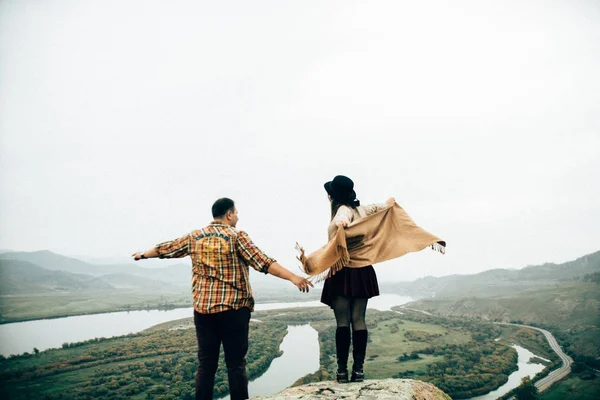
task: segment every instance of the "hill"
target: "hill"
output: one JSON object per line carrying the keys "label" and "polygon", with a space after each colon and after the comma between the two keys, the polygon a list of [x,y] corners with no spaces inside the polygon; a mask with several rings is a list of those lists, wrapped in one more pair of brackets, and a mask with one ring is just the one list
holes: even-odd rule
{"label": "hill", "polygon": [[78,274],[61,271],[53,271],[46,269],[25,261],[0,259],[0,293],[5,294],[50,292],[55,291],[84,290],[103,290],[115,288],[109,283],[86,274]]}
{"label": "hill", "polygon": [[76,259],[60,255],[46,250],[30,252],[8,252],[0,254],[0,260],[7,260],[24,261],[44,268],[50,270],[55,270],[74,273],[84,273],[90,275],[97,275],[102,273],[98,273],[96,269],[92,265]]}
{"label": "hill", "polygon": [[[145,261],[135,264],[124,263],[103,265],[99,264],[93,264],[45,250],[33,252],[8,252],[0,254],[0,260],[22,261],[39,266],[48,270],[61,271],[98,277],[110,277],[101,279],[109,283],[115,279],[114,275],[123,277],[122,282],[115,282],[116,286],[127,287],[136,281],[130,277],[137,277],[149,280],[162,282],[169,287],[174,286],[187,290],[191,283],[191,260],[183,258],[178,264],[157,268],[145,268]],[[264,289],[275,288],[289,288],[289,283],[263,274],[252,272],[251,279],[253,287]],[[156,282],[144,285],[139,283],[132,285],[147,289],[156,288]],[[159,262],[161,260],[150,260]]]}
{"label": "hill", "polygon": [[[74,315],[140,309],[165,309],[191,306],[190,290],[192,269],[190,259],[184,259],[178,264],[166,266],[162,268],[144,268],[144,261],[136,264],[95,265],[48,251],[35,252],[9,252],[0,254],[0,263],[6,267],[0,269],[0,323],[4,323],[43,318],[51,318]],[[313,291],[308,295],[299,292],[289,282],[251,270],[250,277],[255,298],[259,302],[302,301],[316,300],[319,292]]]}
{"label": "hill", "polygon": [[109,274],[94,278],[97,280],[109,284],[112,288],[119,289],[146,290],[158,290],[158,291],[171,289],[175,289],[175,286],[167,282],[126,274]]}
{"label": "hill", "polygon": [[548,263],[536,266],[529,266],[518,270],[500,269],[489,270],[473,275],[452,275],[441,277],[424,277],[411,282],[402,282],[384,285],[381,287],[393,292],[409,295],[414,298],[422,298],[433,297],[440,298],[463,297],[487,297],[514,294],[518,294],[526,290],[539,288],[563,282],[580,279],[586,275],[600,271],[600,251],[560,264]]}

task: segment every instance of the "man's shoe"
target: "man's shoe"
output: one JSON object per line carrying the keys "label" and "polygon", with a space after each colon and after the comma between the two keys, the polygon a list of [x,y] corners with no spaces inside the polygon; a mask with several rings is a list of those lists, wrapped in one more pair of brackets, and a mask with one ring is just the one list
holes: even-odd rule
{"label": "man's shoe", "polygon": [[360,370],[353,371],[351,377],[351,382],[363,382],[364,380],[364,373],[362,369]]}
{"label": "man's shoe", "polygon": [[347,383],[349,382],[348,377],[348,372],[347,370],[343,371],[338,370],[336,377],[337,382],[340,383]]}

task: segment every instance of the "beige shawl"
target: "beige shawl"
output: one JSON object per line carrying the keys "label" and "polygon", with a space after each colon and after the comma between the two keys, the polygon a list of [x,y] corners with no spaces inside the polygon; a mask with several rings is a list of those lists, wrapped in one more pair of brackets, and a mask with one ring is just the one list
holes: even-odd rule
{"label": "beige shawl", "polygon": [[332,276],[343,267],[358,268],[399,257],[411,252],[416,252],[428,247],[445,254],[445,242],[416,225],[410,217],[396,202],[394,205],[376,213],[357,220],[344,229],[338,229],[337,234],[324,246],[307,256],[306,256],[303,248],[296,244],[296,249],[301,253],[297,258],[301,261],[303,271],[314,278],[311,279],[317,282]]}

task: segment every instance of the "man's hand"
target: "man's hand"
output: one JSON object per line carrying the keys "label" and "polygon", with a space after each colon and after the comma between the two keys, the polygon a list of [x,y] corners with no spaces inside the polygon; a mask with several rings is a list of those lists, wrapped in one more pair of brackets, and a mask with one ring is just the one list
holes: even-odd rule
{"label": "man's hand", "polygon": [[387,205],[385,206],[391,206],[395,203],[395,199],[394,197],[390,197],[390,198],[386,200],[385,204]]}
{"label": "man's hand", "polygon": [[140,251],[133,254],[132,255],[132,256],[136,261],[142,259],[152,258],[159,257],[159,254],[155,246],[152,248],[145,251]]}
{"label": "man's hand", "polygon": [[341,220],[337,222],[336,225],[341,228],[346,227],[348,226],[348,222],[344,220]]}
{"label": "man's hand", "polygon": [[309,291],[309,286],[314,288],[314,285],[309,281],[305,278],[301,277],[297,275],[294,275],[290,280],[294,285],[298,287],[300,291],[308,293]]}

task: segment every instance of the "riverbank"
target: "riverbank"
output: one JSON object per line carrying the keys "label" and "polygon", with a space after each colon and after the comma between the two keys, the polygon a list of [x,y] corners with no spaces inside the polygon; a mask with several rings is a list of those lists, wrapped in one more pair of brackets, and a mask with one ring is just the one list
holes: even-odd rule
{"label": "riverbank", "polygon": [[[0,325],[21,322],[49,319],[55,319],[68,317],[130,311],[173,310],[179,308],[192,307],[191,295],[186,291],[155,293],[119,290],[120,291],[101,291],[81,293],[76,292],[54,293],[42,293],[27,295],[0,295]],[[296,290],[283,290],[279,289],[271,291],[264,290],[259,294],[254,296],[257,303],[270,303],[319,300],[320,292],[300,293]]]}
{"label": "riverbank", "polygon": [[54,293],[37,293],[29,295],[0,295],[0,325],[12,323],[45,319],[54,319],[75,316],[99,314],[103,313],[142,310],[169,310],[177,308],[191,307],[191,298],[188,293],[176,292],[153,293],[130,291],[97,291],[82,293],[76,292]]}

